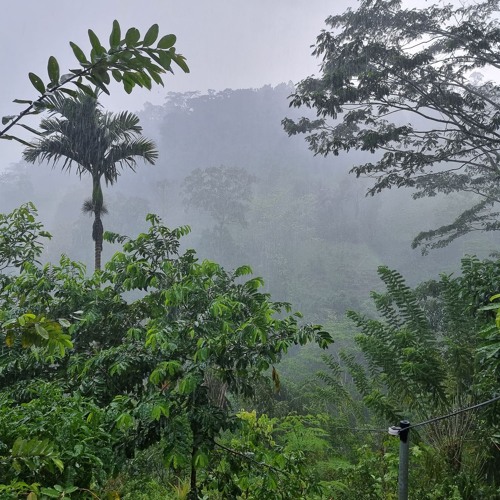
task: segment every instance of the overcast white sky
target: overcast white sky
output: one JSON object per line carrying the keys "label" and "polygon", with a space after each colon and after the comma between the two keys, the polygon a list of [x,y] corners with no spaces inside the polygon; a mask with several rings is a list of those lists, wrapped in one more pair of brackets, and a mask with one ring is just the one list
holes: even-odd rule
{"label": "overcast white sky", "polygon": [[[11,103],[13,99],[33,98],[37,94],[26,77],[31,70],[46,79],[47,58],[53,54],[59,61],[62,73],[76,64],[68,41],[76,42],[88,54],[90,46],[87,34],[89,28],[93,29],[106,46],[113,19],[119,20],[123,31],[133,25],[143,32],[154,23],[159,23],[161,34],[174,33],[178,36],[177,50],[186,56],[192,73],[185,75],[178,70],[174,76],[167,76],[165,88],[155,87],[150,92],[135,89],[129,97],[121,88],[116,88],[104,103],[107,108],[114,110],[128,109],[138,111],[146,100],[161,105],[168,91],[176,91],[260,87],[264,85],[291,81],[295,82],[317,71],[318,61],[310,55],[310,46],[324,26],[324,19],[331,14],[343,12],[347,6],[357,6],[356,0],[87,0],[52,0],[48,3],[35,0],[3,1],[0,22],[0,63],[2,77],[0,81],[0,116],[15,114],[22,106]],[[3,140],[0,144],[0,169],[19,159],[22,147]]]}

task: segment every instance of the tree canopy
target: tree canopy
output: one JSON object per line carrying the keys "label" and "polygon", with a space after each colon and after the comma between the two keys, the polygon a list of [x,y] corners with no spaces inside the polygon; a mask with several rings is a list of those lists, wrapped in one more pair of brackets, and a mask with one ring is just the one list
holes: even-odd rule
{"label": "tree canopy", "polygon": [[[254,381],[270,378],[279,386],[279,378],[274,367],[291,346],[313,341],[325,349],[333,340],[319,325],[300,325],[300,313],[291,314],[290,304],[272,301],[269,294],[262,292],[263,279],[248,276],[252,271],[247,265],[230,272],[213,262],[197,260],[194,250],[180,251],[179,238],[190,230],[186,226],[169,231],[157,216],[149,215],[150,230],[133,238],[107,233],[107,240],[123,244],[123,251],[116,253],[102,272],[87,277],[83,266],[63,256],[58,264],[39,267],[32,261],[39,253],[38,237],[43,236],[33,206],[26,206],[4,217],[16,223],[5,227],[11,241],[23,240],[26,227],[30,237],[14,259],[10,250],[0,246],[2,260],[20,266],[18,275],[1,276],[5,284],[0,291],[0,326],[8,348],[0,350],[0,399],[2,407],[0,434],[4,443],[0,464],[3,480],[14,481],[22,478],[26,489],[64,483],[80,489],[87,489],[118,467],[120,460],[154,444],[162,446],[166,464],[176,469],[191,470],[191,498],[197,498],[197,470],[205,468],[213,457],[216,443],[223,431],[236,428],[238,422],[229,397],[254,395],[257,387]],[[64,357],[66,348],[72,348],[70,356]],[[43,421],[44,413],[52,416]]]}
{"label": "tree canopy", "polygon": [[84,202],[82,211],[94,215],[92,235],[95,245],[95,270],[100,269],[103,237],[103,227],[101,217],[107,210],[104,204],[101,183],[102,177],[107,185],[115,183],[120,173],[119,168],[127,167],[134,171],[137,165],[137,159],[142,158],[145,163],[154,164],[158,156],[155,143],[141,136],[142,129],[139,125],[139,118],[132,113],[126,112],[115,114],[101,111],[98,100],[80,91],[75,98],[61,95],[51,96],[48,100],[52,108],[51,116],[41,121],[42,137],[34,142],[23,151],[23,158],[30,163],[45,161],[52,161],[54,165],[61,161],[63,170],[70,170],[74,165],[78,175],[87,174],[92,177],[92,197]]}
{"label": "tree canopy", "polygon": [[370,194],[394,187],[412,187],[414,198],[465,191],[474,194],[472,204],[451,223],[418,235],[412,246],[423,245],[423,250],[444,246],[456,238],[471,231],[491,231],[500,229],[498,205],[499,201],[500,86],[488,77],[500,67],[500,28],[495,17],[498,0],[486,0],[456,7],[450,4],[407,10],[402,8],[401,0],[363,0],[357,10],[330,17],[325,21],[329,27],[318,36],[313,54],[322,58],[321,76],[305,78],[291,97],[291,106],[314,108],[318,118],[284,119],[282,124],[289,135],[304,133],[311,149],[316,155],[335,155],[352,149],[377,153],[374,161],[355,166],[351,170],[358,176],[368,176],[374,179]]}
{"label": "tree canopy", "polygon": [[220,166],[203,169],[196,169],[183,181],[183,190],[185,194],[184,202],[186,206],[204,210],[216,221],[220,228],[230,223],[237,223],[244,227],[247,223],[246,218],[247,205],[252,195],[251,186],[256,180],[254,176],[248,173],[243,168]]}

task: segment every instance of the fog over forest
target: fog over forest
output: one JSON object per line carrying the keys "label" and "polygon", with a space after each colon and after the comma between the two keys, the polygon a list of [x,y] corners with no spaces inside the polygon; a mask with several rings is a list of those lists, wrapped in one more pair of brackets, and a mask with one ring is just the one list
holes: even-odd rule
{"label": "fog over forest", "polygon": [[500,496],[500,430],[498,385],[500,378],[500,233],[499,210],[500,90],[492,68],[500,68],[499,0],[437,2],[414,0],[256,0],[252,1],[90,0],[84,2],[19,0],[2,6],[0,21],[1,107],[3,119],[0,166],[0,498],[63,498],[265,500],[394,498],[405,479],[398,462],[398,448],[413,458],[410,482],[423,498],[492,499]]}
{"label": "fog over forest", "polygon": [[[6,113],[17,110],[11,99],[28,97],[33,90],[28,79],[20,77],[30,70],[43,74],[46,54],[57,54],[61,65],[72,65],[68,39],[85,46],[88,27],[105,34],[115,17],[140,27],[155,22],[177,34],[179,51],[186,55],[191,71],[188,75],[180,71],[167,77],[164,88],[158,86],[149,91],[137,88],[128,96],[115,83],[110,96],[100,95],[103,111],[133,110],[139,115],[144,136],[155,141],[160,157],[154,166],[139,163],[136,173],[125,169],[114,186],[103,188],[108,214],[103,218],[104,229],[132,236],[147,229],[146,214],[157,213],[169,227],[189,225],[192,233],[183,240],[184,247],[194,247],[201,258],[213,259],[230,269],[248,263],[276,299],[290,301],[312,321],[340,320],[348,309],[370,311],[369,294],[381,286],[376,269],[381,264],[400,271],[412,286],[443,273],[457,273],[464,254],[485,257],[497,251],[500,237],[494,233],[472,233],[424,256],[419,248],[410,248],[416,234],[450,222],[476,198],[466,193],[412,200],[410,189],[390,189],[372,197],[365,194],[374,181],[348,173],[353,166],[378,158],[380,154],[355,151],[325,158],[311,154],[302,136],[287,137],[280,122],[286,117],[297,119],[306,112],[289,107],[290,97],[300,79],[318,72],[320,61],[312,56],[310,47],[328,15],[337,13],[354,4],[344,1],[332,7],[328,1],[318,0],[306,6],[299,2],[235,2],[231,4],[195,2],[189,12],[176,3],[151,1],[138,20],[134,2],[110,2],[95,16],[100,4],[92,0],[83,7],[56,2],[52,8],[57,30],[48,30],[34,19],[45,14],[41,4],[30,3],[33,19],[21,15],[22,3],[6,5],[0,38],[6,44],[13,29],[24,32],[10,51],[1,52],[2,61],[13,77],[0,82]],[[45,226],[54,236],[44,249],[43,262],[56,261],[62,253],[85,264],[91,273],[94,251],[90,236],[93,221],[80,210],[91,189],[91,180],[46,164],[28,165],[21,160],[22,146],[12,141],[5,144],[0,165],[0,211],[7,212],[27,201],[33,201]],[[229,179],[221,179],[217,194],[221,202],[214,210],[212,199],[191,207],[185,181],[194,171],[217,167],[245,171],[250,180],[239,208],[242,217],[221,222],[214,213],[237,194]],[[102,262],[108,260],[117,248],[105,243]],[[29,140],[29,132],[20,130],[20,135]],[[34,126],[39,118],[34,116],[29,123]],[[417,118],[403,115],[401,121]]]}
{"label": "fog over forest", "polygon": [[[212,259],[230,268],[249,263],[256,274],[263,277],[269,289],[277,299],[289,301],[311,318],[322,322],[351,308],[359,309],[368,298],[370,291],[379,287],[376,269],[382,264],[398,270],[414,285],[439,273],[457,271],[462,255],[473,254],[484,257],[497,249],[499,237],[494,233],[463,237],[447,247],[422,256],[419,249],[411,249],[411,241],[420,232],[449,222],[471,198],[465,194],[412,201],[410,190],[392,190],[373,197],[365,197],[370,179],[358,179],[347,171],[354,165],[371,159],[372,155],[353,152],[330,158],[314,157],[301,137],[287,137],[280,123],[285,116],[298,117],[301,113],[288,107],[288,97],[294,90],[292,83],[283,83],[274,87],[203,92],[169,93],[164,105],[147,104],[139,114],[144,135],[156,142],[161,156],[154,166],[139,163],[137,172],[124,170],[115,185],[103,191],[109,214],[103,218],[104,229],[132,236],[147,229],[146,213],[158,213],[169,227],[189,225],[193,231],[183,244],[197,249],[200,257]],[[83,262],[92,270],[93,246],[90,237],[92,220],[81,212],[81,205],[91,191],[90,179],[41,164],[28,165],[21,162],[10,166],[2,175],[0,210],[6,212],[27,201],[34,202],[46,227],[54,236],[43,257],[45,261],[56,261],[61,253]],[[221,166],[237,168],[253,176],[255,181],[246,186],[248,201],[241,200],[245,216],[239,221],[228,221],[221,230],[209,207],[189,207],[183,180],[195,170]],[[230,183],[221,180],[221,192],[230,199],[235,196]],[[103,262],[117,249],[105,244]]]}
{"label": "fog over forest", "polygon": [[[378,156],[353,152],[330,158],[313,157],[302,137],[287,137],[280,120],[304,114],[287,106],[296,81],[316,72],[320,62],[310,55],[310,46],[331,9],[329,2],[317,1],[306,7],[297,2],[268,5],[255,1],[250,8],[239,1],[227,9],[220,3],[211,3],[209,15],[201,3],[188,15],[177,5],[154,1],[141,23],[156,22],[177,33],[179,50],[188,58],[191,74],[177,72],[166,79],[165,90],[158,86],[150,92],[139,89],[128,96],[116,87],[110,96],[100,95],[105,110],[138,112],[145,136],[155,141],[161,154],[155,166],[140,165],[136,174],[124,170],[117,184],[104,193],[110,214],[104,218],[104,229],[132,235],[145,228],[145,215],[149,212],[160,214],[169,227],[186,224],[193,229],[185,244],[194,246],[202,255],[232,267],[248,262],[280,299],[292,301],[299,308],[323,321],[333,311],[337,314],[363,303],[378,284],[376,269],[381,263],[400,270],[412,284],[444,272],[455,272],[464,253],[485,256],[495,250],[498,239],[495,235],[470,236],[425,257],[409,246],[419,232],[436,227],[457,215],[466,195],[412,201],[410,191],[387,191],[378,196],[364,198],[371,181],[347,174],[352,166]],[[3,153],[0,211],[9,211],[24,201],[33,200],[42,220],[54,235],[44,258],[48,261],[64,253],[91,266],[93,249],[87,242],[92,221],[81,213],[81,203],[89,195],[90,179],[41,165],[26,165],[19,161],[22,145],[7,143]],[[56,34],[20,15],[21,3],[7,6],[2,35],[7,41],[9,31],[16,26],[26,34],[15,45],[15,54],[3,63],[22,75],[29,71],[44,73],[43,61],[49,52],[59,55],[61,65],[70,63],[67,40],[85,44],[87,26],[105,32],[118,11],[123,19],[140,27],[132,1],[110,5],[97,19],[91,15],[97,4],[90,2],[82,9],[61,5],[53,11],[59,27]],[[220,166],[240,168],[255,176],[255,182],[247,188],[251,196],[246,205],[245,225],[233,223],[224,228],[225,236],[214,234],[216,222],[203,210],[190,209],[183,201],[182,182],[193,170]],[[0,84],[7,112],[17,109],[9,100],[30,96],[30,82],[16,76],[16,86],[6,78]],[[112,255],[114,249],[104,246],[104,261]],[[31,5],[40,15],[44,15],[42,5]],[[334,9],[340,13],[345,5],[337,4]],[[204,22],[213,16],[213,24]],[[29,49],[29,59],[22,56]]]}

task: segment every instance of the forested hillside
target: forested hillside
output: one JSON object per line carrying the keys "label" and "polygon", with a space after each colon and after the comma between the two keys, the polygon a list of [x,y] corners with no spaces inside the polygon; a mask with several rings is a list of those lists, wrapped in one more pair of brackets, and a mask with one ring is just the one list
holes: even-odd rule
{"label": "forested hillside", "polygon": [[[288,138],[281,128],[281,119],[299,114],[288,106],[287,97],[294,91],[291,85],[283,84],[276,87],[203,93],[171,94],[164,106],[147,105],[139,114],[145,135],[156,140],[161,155],[156,165],[141,167],[137,173],[122,172],[119,183],[105,195],[109,213],[103,219],[105,229],[133,235],[144,229],[144,217],[150,212],[159,214],[170,227],[189,224],[192,231],[185,244],[194,246],[201,255],[233,268],[242,262],[250,264],[256,273],[265,277],[266,285],[276,298],[291,301],[310,317],[322,322],[332,315],[343,315],[347,308],[360,308],[377,285],[376,267],[381,264],[398,269],[414,284],[443,272],[458,271],[463,254],[486,256],[496,251],[499,238],[496,234],[471,236],[426,256],[409,245],[417,233],[440,224],[457,214],[466,199],[474,197],[466,194],[412,201],[409,192],[395,191],[372,197],[365,196],[370,182],[347,174],[351,166],[371,157],[358,153],[329,158],[312,157],[300,137]],[[2,175],[0,209],[5,212],[31,199],[37,207],[42,220],[55,236],[44,259],[54,259],[61,253],[90,264],[93,257],[92,248],[84,244],[92,220],[82,215],[76,199],[85,200],[89,187],[75,178],[40,165],[16,164]],[[204,206],[190,207],[184,181],[195,170],[205,170],[213,167],[239,168],[254,178],[245,188],[250,194],[243,204],[244,218],[219,227],[209,208],[210,200]],[[226,197],[236,196],[235,187],[228,183]],[[109,259],[114,249],[105,246],[104,255]]]}
{"label": "forested hillside", "polygon": [[[359,9],[328,18],[313,52],[324,57],[318,74],[297,84],[167,94],[163,105],[145,104],[143,110],[111,113],[99,101],[114,79],[128,94],[136,87],[150,89],[175,68],[190,73],[184,57],[174,49],[178,38],[153,24],[144,34],[113,21],[108,47],[89,29],[90,54],[70,42],[79,67],[63,75],[55,56],[48,58],[47,79],[28,73],[38,98],[15,100],[25,111],[4,117],[0,138],[23,143],[23,159],[0,172],[0,499],[249,500],[391,499],[468,500],[499,498],[500,492],[500,291],[498,166],[500,138],[500,87],[469,71],[499,66],[498,1],[406,11],[398,0],[361,1]],[[13,134],[20,126],[35,136],[28,141]],[[41,118],[36,129],[23,123],[30,114]]]}

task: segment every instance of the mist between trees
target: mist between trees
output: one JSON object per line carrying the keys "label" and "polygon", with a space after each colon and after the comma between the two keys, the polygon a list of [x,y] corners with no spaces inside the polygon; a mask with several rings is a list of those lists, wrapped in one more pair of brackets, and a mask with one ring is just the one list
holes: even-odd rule
{"label": "mist between trees", "polygon": [[[54,142],[79,147],[60,149],[44,137],[25,150],[26,163],[11,164],[0,176],[0,208],[3,237],[0,241],[1,322],[6,341],[0,352],[0,470],[9,480],[0,490],[30,498],[135,498],[244,499],[395,498],[397,479],[397,441],[375,432],[400,420],[425,421],[438,413],[454,415],[412,432],[411,492],[416,498],[453,499],[496,498],[499,492],[499,412],[496,404],[480,414],[450,411],[494,397],[498,388],[500,313],[499,233],[468,231],[427,255],[410,245],[414,237],[458,220],[466,207],[480,205],[483,192],[448,188],[440,181],[449,166],[444,160],[430,175],[438,174],[436,184],[385,175],[387,142],[396,141],[399,155],[419,172],[434,162],[420,151],[421,119],[405,125],[410,108],[389,125],[385,120],[388,105],[401,106],[399,99],[380,105],[380,121],[370,110],[345,112],[330,88],[354,101],[373,91],[380,99],[392,98],[368,60],[381,54],[338,37],[360,57],[350,65],[335,65],[335,51],[325,56],[322,79],[259,88],[167,94],[164,106],[147,104],[138,113],[106,114],[89,94],[69,95],[85,104],[87,122],[78,123],[79,110],[61,94],[42,97],[53,106],[51,119],[42,121],[41,130],[63,132]],[[141,42],[138,30],[130,29],[123,41],[116,21],[109,41],[122,55],[128,43],[145,67],[137,85],[152,85],[141,54],[159,37],[154,24]],[[385,23],[365,15],[379,3],[399,16],[400,3],[363,1],[359,20],[351,13],[328,19],[329,27],[348,26],[385,30]],[[48,62],[51,85],[59,85],[59,69],[52,57]],[[329,33],[318,37],[317,54],[333,47]],[[158,57],[176,41],[172,34],[159,41]],[[94,57],[105,50],[90,32]],[[45,96],[43,81],[30,75],[34,87]],[[348,175],[354,164],[356,174],[383,174],[373,179]],[[169,68],[173,51],[163,55],[163,69]],[[106,88],[107,69],[102,69],[97,81]],[[128,92],[133,84],[122,79],[126,72],[117,74]],[[497,2],[485,2],[483,6],[487,14]],[[445,17],[450,7],[432,11]],[[336,101],[323,108],[325,95]],[[297,133],[310,133],[307,144]],[[55,160],[52,169],[40,160]],[[188,71],[181,55],[178,66]],[[57,112],[69,119],[57,122]]]}
{"label": "mist between trees", "polygon": [[[426,258],[408,244],[417,233],[438,226],[453,218],[474,196],[466,194],[412,201],[407,191],[391,191],[377,197],[364,197],[370,182],[357,179],[347,173],[352,163],[363,163],[363,153],[356,153],[327,159],[312,157],[301,138],[287,138],[280,125],[281,118],[299,114],[288,108],[287,97],[295,90],[289,83],[272,88],[227,90],[221,92],[170,94],[164,106],[146,105],[139,115],[144,136],[155,140],[160,155],[154,167],[139,166],[137,173],[122,171],[118,183],[109,190],[103,187],[109,214],[103,217],[104,229],[133,235],[144,229],[146,213],[157,213],[172,227],[189,223],[192,231],[185,244],[194,246],[201,255],[231,268],[242,262],[250,264],[256,273],[265,277],[266,286],[276,298],[291,301],[309,317],[323,322],[331,315],[342,315],[346,309],[363,307],[369,297],[369,291],[379,286],[375,268],[381,263],[400,270],[411,283],[417,283],[438,273],[456,270],[464,253],[486,256],[497,249],[499,238],[494,234],[465,237]],[[82,214],[74,199],[84,200],[92,190],[90,180],[51,170],[45,165],[30,166],[19,163],[10,167],[2,174],[0,210],[6,212],[29,200],[34,202],[46,227],[55,235],[42,259],[49,261],[64,253],[91,266],[93,253],[87,242],[92,222]],[[200,198],[195,186],[185,180],[196,173],[209,175],[211,170],[219,190]],[[216,211],[224,212],[227,205],[233,217],[221,224]],[[233,170],[235,180],[215,175],[218,170]],[[104,245],[104,262],[112,253],[114,248]]]}

